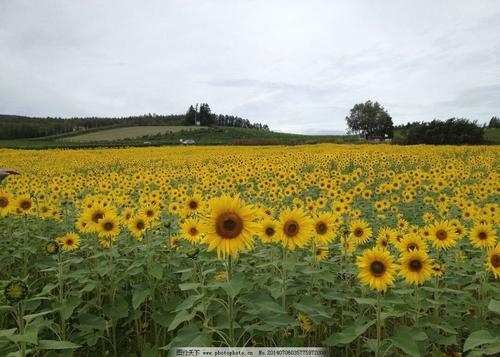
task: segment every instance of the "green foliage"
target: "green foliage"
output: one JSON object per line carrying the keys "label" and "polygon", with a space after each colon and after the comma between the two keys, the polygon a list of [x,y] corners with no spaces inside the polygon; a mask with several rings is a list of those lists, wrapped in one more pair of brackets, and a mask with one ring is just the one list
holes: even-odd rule
{"label": "green foliage", "polygon": [[472,122],[466,119],[455,118],[451,118],[445,121],[435,120],[428,122],[417,122],[409,124],[404,127],[405,136],[400,137],[401,143],[406,144],[421,144],[444,145],[480,144],[484,143],[484,129],[478,126],[476,122]]}
{"label": "green foliage", "polygon": [[392,139],[393,133],[393,124],[391,116],[387,112],[378,102],[373,103],[370,101],[357,104],[351,109],[350,114],[346,119],[347,125],[350,131],[349,132],[362,134],[367,137],[374,136],[379,136],[383,138],[386,136]]}

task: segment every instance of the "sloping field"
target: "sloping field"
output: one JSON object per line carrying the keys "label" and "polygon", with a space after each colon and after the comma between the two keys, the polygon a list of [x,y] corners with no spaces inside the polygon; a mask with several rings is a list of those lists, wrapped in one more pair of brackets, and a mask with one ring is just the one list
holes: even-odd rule
{"label": "sloping field", "polygon": [[75,136],[58,139],[61,141],[70,142],[86,142],[109,141],[114,141],[131,138],[136,138],[148,135],[155,135],[159,133],[164,134],[170,132],[178,132],[184,130],[197,130],[206,127],[190,126],[136,126],[132,127],[127,127],[108,129],[90,133],[87,133]]}

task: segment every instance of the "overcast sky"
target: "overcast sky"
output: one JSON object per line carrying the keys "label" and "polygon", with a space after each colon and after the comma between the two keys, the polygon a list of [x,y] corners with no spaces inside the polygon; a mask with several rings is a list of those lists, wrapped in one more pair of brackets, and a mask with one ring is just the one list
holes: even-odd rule
{"label": "overcast sky", "polygon": [[368,1],[182,0],[145,1],[39,0],[0,0],[0,113],[39,116],[122,116],[147,113],[169,114],[185,112],[191,103],[208,102],[215,113],[234,114],[255,122],[267,123],[273,130],[303,133],[345,131],[345,117],[353,105],[370,99],[381,103],[397,123],[449,118],[455,116],[486,122],[494,115],[500,116],[500,1],[456,0],[405,1],[401,0]]}

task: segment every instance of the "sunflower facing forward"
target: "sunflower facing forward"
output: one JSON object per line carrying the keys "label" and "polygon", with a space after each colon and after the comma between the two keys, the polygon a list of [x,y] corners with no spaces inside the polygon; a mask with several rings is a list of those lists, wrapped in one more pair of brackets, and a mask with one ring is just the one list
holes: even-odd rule
{"label": "sunflower facing forward", "polygon": [[72,232],[71,232],[57,239],[58,242],[62,249],[62,250],[66,251],[70,251],[78,249],[80,245],[80,238],[76,233]]}
{"label": "sunflower facing forward", "polygon": [[253,248],[253,241],[252,237],[256,230],[256,225],[253,221],[256,214],[255,209],[251,206],[246,204],[238,197],[223,196],[211,200],[209,207],[209,213],[201,227],[205,237],[201,239],[201,243],[208,243],[208,252],[217,248],[217,254],[219,258],[225,258],[228,254],[236,258],[238,252]]}
{"label": "sunflower facing forward", "polygon": [[352,221],[349,228],[350,234],[349,238],[357,245],[366,243],[370,238],[372,234],[372,229],[369,227],[368,223],[362,220],[356,220]]}
{"label": "sunflower facing forward", "polygon": [[193,218],[188,218],[183,222],[181,227],[182,237],[192,243],[198,243],[201,237],[201,235],[200,224],[198,220]]}
{"label": "sunflower facing forward", "polygon": [[287,208],[281,213],[280,217],[279,232],[282,244],[291,250],[293,250],[297,247],[304,247],[309,241],[313,234],[313,225],[311,220],[302,209],[292,209]]}
{"label": "sunflower facing forward", "polygon": [[478,224],[473,227],[470,233],[469,237],[471,242],[473,246],[477,248],[482,249],[488,248],[494,246],[496,241],[496,235],[494,230],[491,225],[485,224]]}
{"label": "sunflower facing forward", "polygon": [[447,249],[455,245],[458,238],[455,227],[448,221],[445,220],[440,222],[435,222],[430,228],[430,234],[429,238],[432,242],[433,247],[441,249]]}
{"label": "sunflower facing forward", "polygon": [[486,264],[487,269],[492,272],[496,279],[500,279],[500,243],[495,247],[490,249],[488,252]]}
{"label": "sunflower facing forward", "polygon": [[359,269],[359,273],[358,276],[362,284],[367,285],[371,288],[379,292],[385,292],[389,286],[394,284],[395,265],[392,256],[387,250],[383,250],[377,247],[365,250],[362,255],[357,257],[357,265]]}
{"label": "sunflower facing forward", "polygon": [[429,257],[425,251],[415,249],[408,252],[404,252],[401,256],[399,260],[400,265],[399,268],[399,274],[404,278],[407,283],[416,285],[420,285],[431,278],[433,273],[433,265],[432,261]]}

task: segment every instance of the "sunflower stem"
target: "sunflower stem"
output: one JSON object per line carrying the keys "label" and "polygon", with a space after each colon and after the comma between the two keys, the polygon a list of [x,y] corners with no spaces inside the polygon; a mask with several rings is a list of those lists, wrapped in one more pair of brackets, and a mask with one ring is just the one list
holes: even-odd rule
{"label": "sunflower stem", "polygon": [[376,320],[376,330],[377,336],[376,353],[376,357],[380,357],[381,347],[381,294],[379,291],[377,294]]}
{"label": "sunflower stem", "polygon": [[286,304],[287,276],[286,265],[287,255],[287,251],[286,247],[283,247],[282,262],[282,307],[283,311],[286,311]]}
{"label": "sunflower stem", "polygon": [[[232,345],[229,347],[235,347],[234,340],[234,324],[233,319],[234,319],[233,315],[234,311],[234,301],[232,297],[228,294],[228,309],[229,331],[229,343]],[[232,256],[228,254],[227,263],[227,280],[228,284],[230,284],[232,277]]]}
{"label": "sunflower stem", "polygon": [[[59,303],[61,308],[64,302],[64,289],[63,264],[62,255],[60,251],[58,253],[58,277]],[[66,327],[65,320],[62,313],[62,309],[59,315],[60,315],[60,321],[61,325],[60,325],[62,340],[66,340]]]}
{"label": "sunflower stem", "polygon": [[419,303],[418,286],[419,285],[415,285],[415,294],[414,292],[415,298],[415,308],[416,306],[415,315],[415,325],[418,325],[419,319],[420,308]]}
{"label": "sunflower stem", "polygon": [[[17,322],[19,330],[19,335],[24,335],[25,329],[25,325],[23,317],[24,315],[24,309],[23,302],[19,302],[17,305],[16,313],[17,317]],[[22,341],[21,343],[20,341],[20,354],[18,354],[22,357],[26,357],[26,342]]]}

